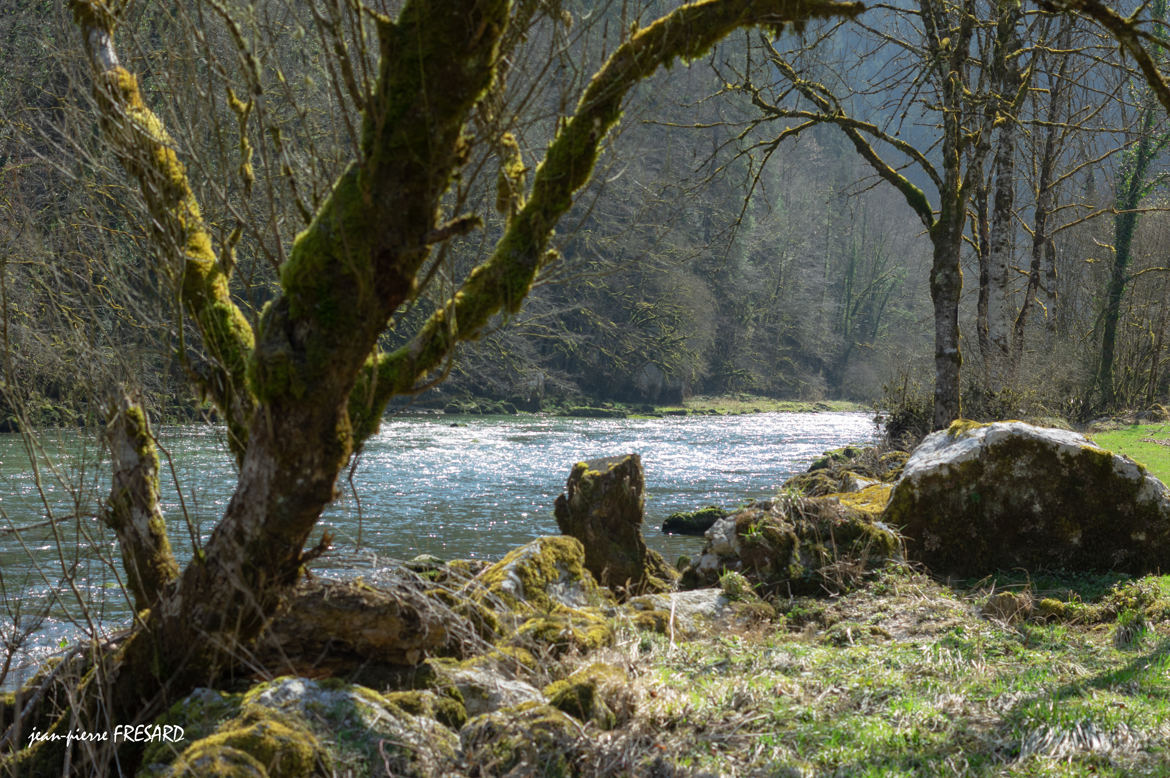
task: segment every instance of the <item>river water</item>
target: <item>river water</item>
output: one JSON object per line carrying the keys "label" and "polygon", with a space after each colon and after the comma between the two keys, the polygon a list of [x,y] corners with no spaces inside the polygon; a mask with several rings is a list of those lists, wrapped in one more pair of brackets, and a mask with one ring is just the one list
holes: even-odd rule
{"label": "river water", "polygon": [[[702,539],[663,535],[658,528],[668,514],[712,504],[730,508],[750,499],[769,497],[789,477],[826,449],[871,439],[876,431],[869,415],[860,413],[769,413],[737,416],[694,416],[645,419],[571,419],[533,415],[503,417],[409,416],[389,418],[340,482],[341,496],[320,522],[334,533],[334,549],[313,566],[326,575],[354,575],[426,552],[444,558],[495,558],[540,535],[558,533],[551,511],[574,462],[628,452],[641,454],[646,478],[646,540],[670,560],[699,550]],[[91,516],[108,488],[108,472],[94,443],[73,439],[50,440],[31,462],[28,443],[18,435],[0,435],[0,637],[7,642],[23,628],[32,631],[19,655],[28,666],[91,630],[117,629],[127,623],[130,612],[117,580],[121,572],[111,534]],[[173,426],[157,433],[164,455],[164,504],[171,540],[182,562],[189,557],[193,537],[205,538],[229,501],[236,475],[219,430]],[[75,516],[49,526],[12,532],[44,521],[48,517]],[[5,687],[20,679],[10,675]]]}

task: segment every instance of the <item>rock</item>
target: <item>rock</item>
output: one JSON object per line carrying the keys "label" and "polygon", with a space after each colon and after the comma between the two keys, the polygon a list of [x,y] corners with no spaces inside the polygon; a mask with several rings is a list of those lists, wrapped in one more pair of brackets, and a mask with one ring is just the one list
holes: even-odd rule
{"label": "rock", "polygon": [[290,605],[272,624],[262,637],[257,649],[262,661],[269,667],[285,667],[292,671],[312,665],[325,655],[335,664],[360,663],[371,660],[384,664],[416,665],[429,655],[459,654],[460,645],[476,633],[470,621],[454,612],[441,601],[428,595],[411,581],[388,582],[385,586],[376,586],[362,580],[338,581],[317,578],[303,582],[298,586]]}
{"label": "rock", "polygon": [[445,564],[442,559],[434,555],[426,553],[422,553],[405,562],[405,567],[417,573],[425,573],[437,570]]}
{"label": "rock", "polygon": [[317,774],[318,765],[347,764],[363,775],[386,769],[393,775],[426,776],[447,773],[455,767],[458,741],[454,733],[429,717],[411,715],[369,688],[333,681],[320,682],[296,677],[284,677],[255,686],[245,694],[226,695],[203,688],[175,705],[155,723],[184,726],[185,741],[173,744],[155,743],[144,754],[140,776],[247,775],[299,778]]}
{"label": "rock", "polygon": [[490,654],[459,662],[448,659],[429,660],[427,664],[434,676],[434,685],[439,688],[452,687],[457,690],[463,701],[467,717],[473,717],[502,708],[537,701],[542,702],[544,698],[536,687],[516,677],[517,663],[502,655]]}
{"label": "rock", "polygon": [[614,595],[598,583],[584,566],[584,548],[574,537],[558,536],[541,538],[515,550],[467,583],[457,592],[436,595],[452,598],[455,611],[466,613],[486,627],[480,633],[503,649],[559,656],[571,651],[588,652],[613,643],[614,634],[604,611],[614,605]]}
{"label": "rock", "polygon": [[631,717],[634,711],[634,703],[628,689],[630,680],[626,673],[613,665],[600,662],[595,662],[574,672],[566,679],[550,683],[543,691],[551,706],[574,717],[583,723],[594,723],[599,729],[608,730]]}
{"label": "rock", "polygon": [[640,458],[636,453],[576,463],[567,482],[566,493],[559,496],[555,503],[556,520],[561,532],[579,540],[585,549],[585,566],[601,584],[616,590],[638,593],[649,590],[665,590],[678,575],[657,552],[647,549],[641,532],[644,506],[644,480]]}
{"label": "rock", "polygon": [[844,506],[861,511],[875,520],[879,520],[887,505],[893,488],[892,484],[882,483],[875,483],[854,491],[825,495],[829,498],[834,499]]}
{"label": "rock", "polygon": [[858,491],[878,483],[895,480],[900,474],[903,465],[909,455],[905,452],[893,451],[882,453],[878,448],[851,445],[825,452],[811,464],[806,472],[789,478],[781,487],[797,489],[808,496],[824,496],[832,494]]}
{"label": "rock", "polygon": [[562,608],[598,607],[612,602],[612,595],[600,587],[592,574],[585,567],[586,551],[578,539],[564,536],[541,537],[515,550],[479,574],[468,587],[468,594],[490,605],[493,599],[509,609],[528,613],[533,611],[546,614]]}
{"label": "rock", "polygon": [[1063,430],[1035,427],[1018,421],[983,425],[957,420],[948,430],[932,433],[911,456],[883,514],[883,521],[900,528],[907,540],[907,554],[942,575],[981,576],[997,569],[1063,568],[1070,570],[1115,570],[1137,575],[1170,567],[1170,491],[1136,462],[1099,448],[1079,434]]}
{"label": "rock", "polygon": [[[694,636],[710,632],[713,627],[728,623],[734,615],[732,601],[721,589],[707,588],[661,594],[650,594],[631,598],[624,607],[633,612],[635,625],[666,634],[670,634],[672,618],[674,634],[681,636]],[[648,618],[639,619],[640,615]]]}
{"label": "rock", "polygon": [[846,464],[860,457],[864,450],[863,446],[852,444],[825,452],[811,463],[808,469],[809,472],[829,468],[835,464]]}
{"label": "rock", "polygon": [[509,637],[508,644],[523,648],[536,646],[547,650],[554,656],[560,656],[572,650],[582,654],[591,652],[613,643],[614,633],[603,614],[596,609],[566,609],[554,613],[537,615],[527,620]]}
{"label": "rock", "polygon": [[415,716],[423,716],[434,719],[445,726],[457,731],[467,721],[467,713],[462,696],[454,687],[447,689],[444,695],[428,689],[390,692],[383,695],[387,701],[401,710]]}
{"label": "rock", "polygon": [[728,512],[712,505],[695,511],[674,513],[667,517],[661,528],[662,533],[702,536],[717,520],[727,517]]}
{"label": "rock", "polygon": [[706,534],[707,542],[701,555],[683,573],[681,585],[691,588],[713,585],[726,570],[742,573],[752,585],[765,592],[792,592],[843,591],[852,588],[870,571],[901,555],[901,543],[897,533],[865,511],[846,505],[834,498],[815,498],[785,493],[773,501],[757,503],[716,523]]}

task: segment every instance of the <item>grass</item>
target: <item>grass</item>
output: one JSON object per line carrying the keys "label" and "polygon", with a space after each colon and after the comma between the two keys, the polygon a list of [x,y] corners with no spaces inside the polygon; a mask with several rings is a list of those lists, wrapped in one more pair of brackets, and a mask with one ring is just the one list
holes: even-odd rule
{"label": "grass", "polygon": [[1130,425],[1113,430],[1092,433],[1090,437],[1100,446],[1114,452],[1126,455],[1146,466],[1151,473],[1164,482],[1170,483],[1170,423]]}
{"label": "grass", "polygon": [[657,411],[664,412],[685,410],[692,413],[714,413],[731,415],[747,413],[772,412],[801,412],[832,411],[837,412],[868,411],[871,407],[847,401],[834,400],[818,401],[804,401],[780,400],[758,396],[741,394],[725,396],[696,396],[686,399],[682,405],[661,406]]}
{"label": "grass", "polygon": [[[1035,582],[977,582],[949,588],[906,569],[892,569],[864,589],[835,599],[779,601],[782,619],[689,642],[674,642],[660,636],[633,636],[623,649],[639,701],[635,719],[596,744],[593,764],[647,764],[652,756],[680,768],[723,775],[825,776],[1166,776],[1170,769],[1170,620],[1152,621],[1127,644],[1114,640],[1117,623],[1070,624],[1029,621],[1010,624],[980,617],[979,605],[998,586],[1030,586]],[[1170,577],[1104,586],[1100,581],[1054,576],[1046,583],[1090,604],[1104,602],[1121,588],[1139,584],[1166,594],[1162,616],[1170,599]]]}

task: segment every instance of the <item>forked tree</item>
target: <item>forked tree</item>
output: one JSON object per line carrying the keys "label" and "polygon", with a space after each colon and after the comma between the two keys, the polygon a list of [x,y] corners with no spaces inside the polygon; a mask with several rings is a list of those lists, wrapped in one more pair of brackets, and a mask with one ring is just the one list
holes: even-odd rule
{"label": "forked tree", "polygon": [[[445,213],[445,197],[466,161],[467,138],[505,78],[506,46],[524,45],[523,37],[507,31],[539,4],[504,0],[406,0],[395,18],[363,8],[361,14],[377,33],[376,73],[368,93],[356,88],[342,56],[338,72],[362,105],[358,148],[279,266],[279,290],[252,326],[233,297],[230,257],[217,250],[180,150],[131,71],[120,62],[114,38],[128,3],[118,0],[72,0],[71,7],[94,75],[92,87],[104,142],[134,183],[151,218],[154,262],[178,270],[177,288],[211,365],[198,376],[198,391],[213,402],[228,429],[228,443],[239,467],[233,498],[211,536],[183,569],[172,558],[158,501],[157,462],[142,410],[118,397],[111,405],[111,435],[116,473],[109,520],[118,535],[138,615],[129,636],[112,651],[98,653],[76,692],[76,706],[52,726],[95,731],[150,720],[168,704],[231,667],[236,648],[256,639],[317,551],[306,549],[311,531],[334,494],[338,474],[362,442],[375,432],[390,398],[415,391],[449,357],[457,343],[478,336],[496,314],[519,308],[547,257],[552,230],[590,176],[607,133],[619,119],[625,93],[664,64],[698,57],[729,32],[747,25],[774,30],[814,18],[857,15],[861,4],[820,0],[708,0],[679,7],[648,27],[632,30],[585,87],[571,115],[565,116],[526,189],[509,138],[497,137],[502,178],[508,182],[507,224],[495,246],[402,348],[379,352],[379,337],[416,290],[433,246],[477,225],[477,219]],[[19,775],[59,775],[69,759],[66,744],[57,740],[9,757],[5,767]],[[120,771],[133,771],[137,756],[131,745],[118,753]],[[233,95],[233,110],[246,117],[253,94]],[[89,773],[96,766],[73,761],[73,771]],[[261,65],[241,47],[248,68]],[[208,3],[229,21],[221,3]]]}

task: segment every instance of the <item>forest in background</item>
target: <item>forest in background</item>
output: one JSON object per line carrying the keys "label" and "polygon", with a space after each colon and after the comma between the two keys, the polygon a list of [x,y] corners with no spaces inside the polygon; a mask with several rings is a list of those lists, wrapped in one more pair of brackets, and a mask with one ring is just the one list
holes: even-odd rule
{"label": "forest in background", "polygon": [[[559,398],[667,403],[694,393],[872,401],[920,409],[929,403],[931,373],[931,236],[911,204],[860,153],[842,123],[808,118],[829,112],[787,82],[770,58],[781,57],[826,91],[887,164],[933,199],[932,174],[920,162],[942,171],[944,117],[957,114],[971,142],[957,152],[971,184],[963,202],[961,322],[966,416],[1053,415],[1075,418],[1163,401],[1167,391],[1166,201],[1164,176],[1167,118],[1133,64],[1085,20],[1022,10],[1013,21],[1013,53],[997,66],[997,18],[991,4],[974,27],[966,104],[944,109],[931,91],[926,49],[913,43],[920,17],[903,6],[868,11],[864,26],[817,25],[774,44],[759,32],[741,32],[694,66],[663,71],[639,86],[595,176],[553,240],[559,256],[545,267],[522,311],[497,319],[483,338],[463,346],[444,368],[445,381],[419,402],[471,395],[511,401],[525,409]],[[57,3],[20,1],[0,15],[0,39],[10,56],[0,80],[0,285],[5,415],[44,422],[95,418],[90,399],[127,375],[176,413],[191,412],[187,381],[208,372],[208,358],[187,355],[199,338],[182,321],[178,298],[153,295],[160,271],[148,261],[151,221],[115,172],[88,109],[85,64],[74,55],[70,17]],[[246,40],[279,33],[296,45],[255,51],[268,90],[264,116],[251,118],[215,78],[236,55],[227,29],[220,41],[193,34],[194,17],[163,3],[136,8],[125,41],[136,53],[144,94],[182,96],[159,107],[184,131],[182,154],[206,181],[198,193],[217,244],[232,254],[232,296],[253,321],[274,290],[290,227],[303,226],[325,195],[356,118],[338,94],[330,39],[319,22],[329,3],[312,13],[250,5],[239,32]],[[528,32],[537,45],[511,66],[512,84],[497,109],[516,153],[513,171],[521,183],[555,130],[566,99],[627,29],[667,6],[580,2],[559,5]],[[451,205],[485,221],[441,246],[424,284],[382,341],[388,350],[404,342],[500,234],[508,208],[506,175],[487,164],[501,149],[477,142]],[[982,130],[992,103],[1001,118]]]}

